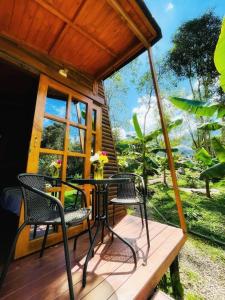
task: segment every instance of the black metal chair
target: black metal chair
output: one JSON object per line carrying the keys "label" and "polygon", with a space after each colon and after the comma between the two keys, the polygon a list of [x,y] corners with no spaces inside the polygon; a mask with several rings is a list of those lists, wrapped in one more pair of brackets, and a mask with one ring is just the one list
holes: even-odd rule
{"label": "black metal chair", "polygon": [[65,211],[60,201],[49,193],[46,193],[46,189],[53,186],[55,178],[48,177],[43,175],[23,173],[18,175],[18,179],[21,185],[24,203],[24,223],[19,227],[12,246],[7,260],[3,268],[0,279],[0,288],[7,273],[10,262],[12,258],[19,235],[26,225],[46,225],[46,229],[42,244],[41,255],[42,257],[45,246],[50,225],[56,226],[61,224],[64,247],[65,258],[69,289],[70,299],[74,299],[73,285],[72,278],[67,234],[66,230],[66,226],[69,226],[81,224],[85,219],[87,221],[90,243],[92,240],[89,217],[90,211],[87,207],[86,195],[82,189],[63,181],[59,180],[60,183],[69,186],[82,194],[83,202],[83,206],[80,208],[75,210],[73,209]]}
{"label": "black metal chair", "polygon": [[115,205],[135,205],[139,206],[142,223],[142,226],[144,226],[143,213],[142,208],[142,206],[144,210],[144,214],[146,229],[146,233],[147,237],[148,247],[150,247],[150,240],[148,227],[147,210],[146,206],[147,194],[147,190],[145,186],[143,178],[141,176],[131,173],[121,173],[113,175],[112,174],[111,178],[130,178],[130,181],[128,183],[124,183],[117,185],[117,197],[110,200],[110,202],[113,206],[113,225],[115,225]]}

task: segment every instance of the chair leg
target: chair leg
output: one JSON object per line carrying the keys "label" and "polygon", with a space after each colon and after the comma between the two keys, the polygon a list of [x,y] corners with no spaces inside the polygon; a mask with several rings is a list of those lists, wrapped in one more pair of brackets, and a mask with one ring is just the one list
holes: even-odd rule
{"label": "chair leg", "polygon": [[144,225],[143,215],[142,208],[142,204],[139,204],[140,213],[142,222],[142,228]]}
{"label": "chair leg", "polygon": [[145,200],[143,204],[144,208],[144,214],[146,227],[146,231],[147,239],[148,246],[150,249],[150,241],[149,232],[148,225],[147,210],[146,204]]}
{"label": "chair leg", "polygon": [[74,300],[73,282],[72,279],[71,267],[69,251],[68,245],[68,241],[66,229],[66,225],[64,224],[62,224],[62,232],[63,236],[64,250],[65,256],[66,266],[68,281],[69,290],[70,296],[70,300]]}
{"label": "chair leg", "polygon": [[9,253],[9,255],[6,262],[3,267],[1,274],[0,281],[0,290],[1,288],[1,287],[7,274],[10,263],[15,249],[18,238],[22,230],[25,228],[26,224],[27,223],[23,223],[19,228],[15,237]]}
{"label": "chair leg", "polygon": [[103,244],[104,240],[104,230],[105,224],[105,220],[103,220],[102,225],[101,237],[101,241]]}
{"label": "chair leg", "polygon": [[97,226],[96,231],[92,240],[92,242],[88,251],[85,261],[83,268],[83,272],[82,285],[83,289],[86,285],[86,279],[87,269],[88,263],[91,257],[91,255],[93,255],[94,248],[96,239],[97,236],[100,228],[100,223],[98,222]]}
{"label": "chair leg", "polygon": [[34,225],[33,235],[33,239],[35,239],[36,238],[37,226],[38,225]]}
{"label": "chair leg", "polygon": [[43,255],[45,248],[46,243],[49,230],[49,226],[51,225],[47,225],[44,236],[42,244],[42,248],[39,256],[41,258]]}
{"label": "chair leg", "polygon": [[74,237],[73,251],[77,250],[76,249],[77,241],[77,236]]}
{"label": "chair leg", "polygon": [[[91,231],[90,222],[89,218],[87,218],[88,232],[89,236],[90,246],[92,243],[92,235]],[[92,252],[92,257],[94,257],[94,248]]]}
{"label": "chair leg", "polygon": [[115,224],[115,205],[113,203],[113,227]]}

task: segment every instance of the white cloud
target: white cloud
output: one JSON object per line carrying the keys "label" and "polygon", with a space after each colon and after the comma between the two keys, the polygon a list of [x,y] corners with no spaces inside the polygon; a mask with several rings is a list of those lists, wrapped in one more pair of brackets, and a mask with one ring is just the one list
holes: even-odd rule
{"label": "white cloud", "polygon": [[126,130],[120,127],[115,127],[117,128],[113,128],[112,131],[117,135],[119,139],[124,140],[122,139],[126,139],[127,135],[126,131],[124,131]]}
{"label": "white cloud", "polygon": [[[136,113],[140,125],[143,131],[144,123],[144,118],[148,107],[148,103],[150,103],[150,109],[146,119],[146,133],[150,132],[150,131],[155,129],[159,127],[159,119],[158,110],[156,104],[156,97],[154,96],[152,96],[150,100],[149,96],[144,96],[138,99],[138,106],[133,109],[133,113]],[[131,123],[133,126],[133,123],[131,119]]]}
{"label": "white cloud", "polygon": [[171,2],[169,2],[166,7],[166,11],[169,11],[173,10],[174,6],[175,5]]}

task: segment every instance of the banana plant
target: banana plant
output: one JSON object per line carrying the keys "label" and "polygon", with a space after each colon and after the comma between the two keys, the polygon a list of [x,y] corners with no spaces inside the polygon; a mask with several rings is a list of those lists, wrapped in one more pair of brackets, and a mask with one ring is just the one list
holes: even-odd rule
{"label": "banana plant", "polygon": [[[167,155],[166,149],[164,148],[154,148],[156,149],[152,149],[151,152],[157,154],[163,153],[164,154],[163,158],[162,156],[158,156],[158,160],[160,161],[161,169],[163,173],[163,182],[165,186],[168,186],[167,182],[166,171],[167,167],[168,169],[168,159],[166,153]],[[171,148],[171,151],[174,153],[179,151],[178,148]]]}
{"label": "banana plant", "polygon": [[208,168],[202,172],[201,171],[200,178],[201,180],[205,180],[206,184],[206,193],[207,197],[210,197],[209,181],[212,179],[216,179],[225,177],[225,149],[223,145],[221,143],[218,138],[214,137],[213,139],[212,137],[212,145],[219,163],[215,163],[216,160],[203,148],[198,151],[196,155],[196,159],[201,161],[204,166]]}
{"label": "banana plant", "polygon": [[[158,137],[158,136],[163,134],[163,133],[162,129],[158,129],[153,131],[146,135],[142,132],[136,113],[134,113],[133,116],[133,123],[136,134],[136,139],[134,140],[134,144],[139,145],[139,150],[140,148],[139,156],[141,153],[142,175],[144,179],[145,185],[147,188],[148,175],[150,175],[158,167],[158,165],[156,161],[152,156],[151,158],[151,150],[149,146],[149,143]],[[170,122],[167,126],[167,128],[168,132],[180,125],[182,122],[181,118],[177,120],[172,122]]]}

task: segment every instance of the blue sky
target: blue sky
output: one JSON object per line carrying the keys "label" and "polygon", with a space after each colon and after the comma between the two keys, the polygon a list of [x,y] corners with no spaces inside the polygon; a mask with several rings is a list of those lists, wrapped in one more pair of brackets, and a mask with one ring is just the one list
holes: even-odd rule
{"label": "blue sky", "polygon": [[[211,9],[215,12],[215,14],[222,18],[225,14],[225,0],[173,0],[169,1],[167,0],[145,0],[146,4],[153,16],[156,20],[161,28],[163,37],[153,48],[153,53],[155,58],[164,56],[169,49],[170,49],[172,45],[171,41],[173,36],[180,25],[184,22],[200,16],[208,10]],[[121,114],[123,118],[128,120],[132,118],[133,110],[138,107],[138,100],[141,96],[131,84],[129,84],[129,89],[127,94],[124,100],[126,103],[126,112],[122,113]],[[148,60],[145,52],[140,58],[144,68],[148,67]],[[186,94],[189,93],[188,89],[189,89],[188,85],[184,82],[180,84],[180,88],[185,90]]]}

